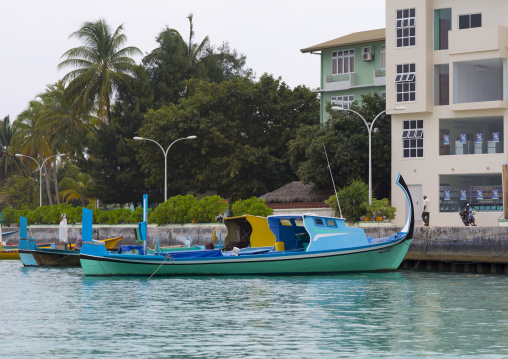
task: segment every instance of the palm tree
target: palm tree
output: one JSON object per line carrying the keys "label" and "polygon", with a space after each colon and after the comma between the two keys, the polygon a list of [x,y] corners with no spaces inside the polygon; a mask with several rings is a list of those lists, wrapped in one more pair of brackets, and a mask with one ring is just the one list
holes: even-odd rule
{"label": "palm tree", "polygon": [[92,179],[90,175],[79,171],[76,165],[69,164],[67,172],[67,176],[61,180],[60,185],[61,190],[60,194],[65,202],[66,204],[73,200],[79,200],[84,207],[87,203],[91,203],[94,199],[86,196],[86,193],[90,191],[93,186]]}
{"label": "palm tree", "polygon": [[129,47],[121,48],[127,39],[123,32],[123,25],[119,26],[114,33],[104,19],[94,22],[85,22],[79,30],[71,34],[70,38],[76,38],[82,41],[83,45],[66,51],[62,56],[67,58],[59,64],[57,68],[72,67],[76,68],[68,73],[63,77],[64,82],[70,81],[66,91],[66,97],[69,102],[75,102],[77,114],[81,114],[92,108],[96,111],[97,117],[104,121],[111,122],[111,104],[113,95],[120,83],[129,83],[135,63],[131,56],[143,53],[136,47]]}
{"label": "palm tree", "polygon": [[47,86],[46,91],[38,96],[42,99],[43,106],[41,110],[41,116],[43,121],[43,125],[50,137],[49,141],[52,148],[61,153],[66,153],[68,158],[83,157],[83,140],[92,127],[97,125],[96,118],[90,115],[84,113],[80,116],[76,116],[73,112],[73,105],[65,102],[65,84],[63,80],[60,80],[54,84]]}
{"label": "palm tree", "polygon": [[[13,138],[14,148],[15,153],[20,153],[35,158],[41,165],[44,159],[52,156],[55,153],[51,153],[50,130],[47,126],[44,126],[44,104],[40,101],[32,100],[28,108],[20,114],[14,124],[16,132]],[[53,205],[53,201],[50,186],[50,174],[51,164],[55,158],[50,158],[40,170],[44,170],[46,184],[46,188],[50,205]],[[29,163],[30,168],[38,167],[34,160],[22,162]]]}
{"label": "palm tree", "polygon": [[193,17],[192,13],[187,16],[189,20],[190,26],[189,41],[187,44],[187,55],[188,59],[193,67],[202,54],[206,46],[209,42],[209,37],[207,36],[203,39],[199,45],[196,43],[192,43],[195,34],[193,30],[193,22],[192,24]]}
{"label": "palm tree", "polygon": [[18,172],[21,168],[18,161],[15,156],[15,154],[12,149],[13,138],[14,138],[16,132],[16,128],[11,125],[10,118],[11,117],[7,116],[0,122],[0,178],[4,179],[8,177],[12,174]]}

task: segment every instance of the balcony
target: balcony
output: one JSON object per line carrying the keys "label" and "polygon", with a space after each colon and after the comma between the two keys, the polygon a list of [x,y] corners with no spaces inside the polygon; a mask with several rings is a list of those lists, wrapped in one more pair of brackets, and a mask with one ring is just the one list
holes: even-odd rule
{"label": "balcony", "polygon": [[383,70],[373,70],[372,83],[362,84],[357,84],[357,77],[356,73],[352,73],[336,75],[326,76],[324,83],[325,83],[324,90],[325,92],[345,90],[353,88],[369,87],[376,86],[386,86],[386,72],[383,68]]}
{"label": "balcony", "polygon": [[453,63],[453,99],[451,109],[455,111],[464,110],[499,108],[506,108],[507,94],[506,85],[506,59],[497,58],[486,59],[456,62]]}
{"label": "balcony", "polygon": [[336,91],[350,89],[356,85],[356,73],[348,73],[346,74],[334,75],[325,77],[325,84],[324,88],[325,92],[332,91]]}
{"label": "balcony", "polygon": [[455,30],[449,31],[449,54],[454,55],[471,53],[489,51],[506,51],[508,44],[508,27],[502,26],[491,26],[489,27],[482,27],[476,28]]}

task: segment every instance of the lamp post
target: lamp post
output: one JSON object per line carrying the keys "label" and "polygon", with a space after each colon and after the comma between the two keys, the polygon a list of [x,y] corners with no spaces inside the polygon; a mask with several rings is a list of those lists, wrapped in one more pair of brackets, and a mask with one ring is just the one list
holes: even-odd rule
{"label": "lamp post", "polygon": [[167,156],[168,152],[172,145],[178,141],[182,140],[193,139],[198,138],[194,135],[189,136],[184,138],[180,138],[174,141],[170,144],[166,150],[156,141],[151,139],[135,136],[137,137],[133,137],[134,140],[144,140],[153,142],[157,144],[161,149],[164,155],[165,165],[165,177],[164,198],[164,202],[167,201]]}
{"label": "lamp post", "polygon": [[54,157],[62,157],[66,155],[67,154],[60,154],[54,155],[44,159],[44,160],[41,165],[36,159],[30,156],[26,155],[19,154],[15,154],[16,157],[27,157],[33,160],[37,163],[38,169],[40,173],[40,206],[42,206],[42,168],[47,160]]}
{"label": "lamp post", "polygon": [[339,106],[333,106],[331,109],[335,111],[349,111],[354,113],[358,115],[363,121],[367,127],[369,143],[369,200],[369,204],[372,204],[372,142],[371,137],[372,131],[374,124],[378,117],[388,111],[394,110],[398,111],[407,109],[405,106],[399,106],[391,109],[387,109],[377,114],[371,123],[368,123],[362,115],[356,111],[351,109],[346,109]]}

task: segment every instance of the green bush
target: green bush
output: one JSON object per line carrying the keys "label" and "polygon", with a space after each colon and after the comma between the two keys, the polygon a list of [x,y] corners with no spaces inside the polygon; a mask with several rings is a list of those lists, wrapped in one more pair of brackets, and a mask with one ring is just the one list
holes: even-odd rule
{"label": "green bush", "polygon": [[[171,223],[179,223],[181,224],[194,222],[199,223],[207,223],[214,222],[216,217],[228,208],[228,204],[221,197],[216,195],[202,198],[199,202],[193,195],[171,197],[168,201],[158,206],[154,211],[148,210],[148,221],[159,225]],[[59,205],[39,207],[31,211],[26,205],[19,210],[8,208],[3,209],[3,224],[9,225],[12,223],[19,223],[20,216],[26,217],[28,225],[35,224],[58,224],[61,218],[61,214],[65,213],[69,224],[81,223],[82,219],[82,207],[73,207],[67,204],[61,204]],[[113,225],[127,223],[134,224],[142,221],[143,217],[143,208],[139,207],[132,211],[129,209],[124,208],[106,211],[88,205],[87,208],[93,210],[93,224],[108,224]]]}
{"label": "green bush", "polygon": [[367,216],[374,220],[378,217],[382,217],[388,220],[394,219],[395,217],[396,208],[389,205],[389,200],[386,198],[379,200],[372,198],[372,204],[366,206]]}
{"label": "green bush", "polygon": [[203,197],[192,209],[190,214],[195,223],[210,223],[215,222],[215,218],[221,213],[227,210],[228,206],[227,202],[223,200],[220,196],[216,195],[212,196]]}
{"label": "green bush", "polygon": [[273,214],[273,209],[269,208],[265,203],[264,199],[260,198],[252,197],[245,200],[239,200],[235,202],[232,206],[232,211],[234,216],[241,216],[247,214],[259,216],[263,216],[264,217]]}
{"label": "green bush", "polygon": [[166,202],[159,205],[149,217],[149,221],[158,225],[161,225],[171,223],[178,223],[182,224],[186,223],[190,223],[192,219],[191,212],[192,207],[196,205],[198,201],[195,196],[189,195],[183,196],[181,195],[169,198]]}
{"label": "green bush", "polygon": [[[366,215],[366,207],[368,203],[368,186],[361,179],[353,179],[349,185],[343,188],[337,193],[342,213],[347,223],[354,223],[360,221],[362,216]],[[335,216],[340,217],[340,213],[337,205],[337,201],[335,195],[333,195],[325,202],[333,209]]]}

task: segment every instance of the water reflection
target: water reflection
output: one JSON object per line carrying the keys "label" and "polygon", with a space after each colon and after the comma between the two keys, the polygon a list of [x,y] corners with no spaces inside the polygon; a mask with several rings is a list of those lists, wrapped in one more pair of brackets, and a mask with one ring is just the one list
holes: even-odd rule
{"label": "water reflection", "polygon": [[507,355],[506,337],[508,333],[508,275],[474,276],[458,273],[400,272],[312,276],[246,277],[133,278],[85,278],[80,268],[23,268],[19,261],[1,261],[0,266],[0,303],[10,311],[0,328],[0,334],[11,339],[2,343],[2,357],[72,358],[99,357],[151,358],[212,357],[278,357],[313,358],[350,356],[367,357],[421,357]]}

